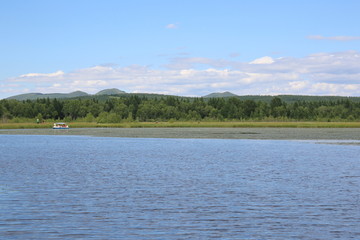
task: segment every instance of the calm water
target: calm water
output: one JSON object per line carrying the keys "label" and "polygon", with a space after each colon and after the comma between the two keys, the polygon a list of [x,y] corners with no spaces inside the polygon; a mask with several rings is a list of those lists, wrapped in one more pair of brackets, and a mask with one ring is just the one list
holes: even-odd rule
{"label": "calm water", "polygon": [[159,139],[102,138],[69,136],[12,136],[0,135],[0,239],[360,239],[360,146],[324,144],[306,141]]}

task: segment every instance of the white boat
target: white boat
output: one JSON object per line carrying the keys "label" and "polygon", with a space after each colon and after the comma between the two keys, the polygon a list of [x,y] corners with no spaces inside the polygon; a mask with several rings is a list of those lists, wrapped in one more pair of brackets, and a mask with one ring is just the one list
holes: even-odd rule
{"label": "white boat", "polygon": [[59,123],[54,123],[53,128],[54,129],[69,129],[69,127],[66,123],[62,122],[57,122]]}

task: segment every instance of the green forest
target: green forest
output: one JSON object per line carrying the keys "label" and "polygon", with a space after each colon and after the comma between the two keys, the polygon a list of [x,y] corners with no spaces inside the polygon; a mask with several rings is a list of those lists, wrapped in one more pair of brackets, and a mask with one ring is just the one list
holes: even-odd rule
{"label": "green forest", "polygon": [[150,122],[161,121],[231,121],[235,120],[240,121],[290,121],[294,120],[299,121],[356,121],[360,120],[360,102],[348,99],[317,101],[304,101],[288,102],[283,100],[279,97],[272,97],[270,101],[259,101],[248,99],[243,100],[239,97],[219,98],[188,98],[172,96],[156,97],[151,97],[131,95],[126,97],[109,97],[105,99],[89,98],[63,99],[49,99],[25,100],[21,101],[10,99],[6,99],[0,100],[0,116],[2,122],[19,122],[31,119],[50,120],[78,121],[104,123],[118,123],[128,121]]}

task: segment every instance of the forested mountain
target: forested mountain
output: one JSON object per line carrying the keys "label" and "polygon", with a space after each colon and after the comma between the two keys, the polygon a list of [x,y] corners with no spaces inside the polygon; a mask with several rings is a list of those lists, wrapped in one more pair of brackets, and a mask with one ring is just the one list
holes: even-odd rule
{"label": "forested mountain", "polygon": [[122,91],[116,88],[111,88],[113,89],[108,89],[102,90],[95,94],[96,95],[111,95],[122,94],[126,94],[126,92],[124,91]]}
{"label": "forested mountain", "polygon": [[[153,98],[172,97],[186,99],[194,99],[194,97],[187,97],[168,95],[159,94],[151,93],[127,93],[123,91],[116,88],[110,89],[104,89],[93,95],[80,91],[76,91],[68,94],[60,93],[52,93],[48,94],[36,93],[22,94],[13,96],[6,99],[13,99],[21,101],[26,100],[47,99],[45,98],[53,99],[55,98],[59,100],[62,99],[70,99],[74,98],[79,99],[96,99],[100,101],[104,101],[111,98],[122,97],[127,97],[136,96],[141,98],[145,97],[150,99]],[[277,97],[283,101],[287,103],[294,103],[300,101],[327,101],[350,100],[356,102],[360,102],[360,97],[329,96],[319,96],[297,95],[278,95]],[[221,92],[211,93],[202,97],[202,98],[206,99],[217,98],[226,98],[235,97],[241,100],[246,100],[261,101],[269,103],[275,97],[268,95],[244,95],[240,96],[227,91],[228,92]]]}
{"label": "forested mountain", "polygon": [[[22,101],[23,100],[29,100],[44,99],[48,98],[51,99],[58,98],[56,99],[72,98],[76,98],[89,96],[93,96],[93,95],[80,91],[74,91],[76,92],[68,93],[51,93],[47,94],[39,93],[33,93],[23,94],[12,96],[6,99],[13,99]],[[96,95],[111,95],[122,94],[126,94],[126,92],[120,90],[115,88],[111,88],[113,89],[105,89],[95,94]]]}
{"label": "forested mountain", "polygon": [[235,97],[239,95],[237,95],[232,93],[227,91],[228,92],[218,92],[209,94],[205,96],[202,97],[204,98],[212,98],[227,97]]}
{"label": "forested mountain", "polygon": [[38,93],[32,93],[16,95],[8,98],[6,99],[13,99],[22,101],[23,100],[33,100],[45,98],[53,99],[55,98],[59,99],[66,98],[73,98],[86,96],[90,95],[86,93],[81,91],[77,91],[70,93],[66,94],[62,93],[52,93],[48,94]]}

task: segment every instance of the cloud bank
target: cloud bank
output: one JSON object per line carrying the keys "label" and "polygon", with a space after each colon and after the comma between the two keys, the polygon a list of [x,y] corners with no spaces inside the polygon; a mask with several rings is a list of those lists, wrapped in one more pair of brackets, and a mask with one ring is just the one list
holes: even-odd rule
{"label": "cloud bank", "polygon": [[133,65],[124,67],[106,66],[96,66],[77,70],[69,72],[57,71],[53,73],[30,73],[9,79],[2,86],[3,92],[13,92],[17,94],[28,92],[41,92],[45,93],[56,92],[69,92],[77,90],[93,93],[106,88],[117,88],[130,92],[139,92],[169,94],[188,96],[200,96],[219,91],[230,91],[239,95],[259,94],[264,95],[290,94],[360,96],[360,53],[356,51],[348,51],[335,53],[319,53],[300,58],[285,57],[274,59],[267,56],[259,58],[249,62],[232,61],[221,59],[216,59],[197,57],[171,58],[168,64],[157,69],[146,66]]}
{"label": "cloud bank", "polygon": [[327,37],[320,35],[312,35],[307,37],[308,39],[319,40],[326,40],[343,41],[349,41],[360,40],[360,36],[333,36]]}

